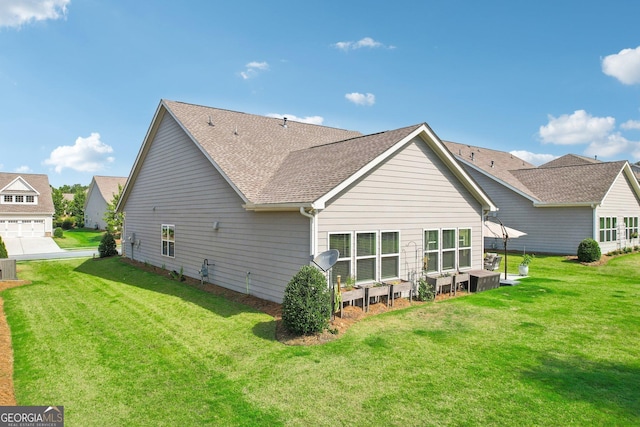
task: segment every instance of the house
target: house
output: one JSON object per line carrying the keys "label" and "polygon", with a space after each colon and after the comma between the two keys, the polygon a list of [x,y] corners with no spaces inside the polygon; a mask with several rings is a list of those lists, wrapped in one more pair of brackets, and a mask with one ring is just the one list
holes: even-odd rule
{"label": "house", "polygon": [[127,257],[198,278],[202,265],[208,261],[210,282],[280,303],[286,285],[301,266],[308,265],[315,256],[330,249],[338,249],[340,256],[332,271],[332,279],[354,277],[360,284],[396,278],[410,279],[422,270],[425,258],[431,273],[483,268],[483,216],[496,208],[425,123],[372,135],[172,101],[161,100],[133,166],[117,209],[125,215],[122,250]]}
{"label": "house", "polygon": [[84,221],[85,227],[98,229],[102,230],[106,229],[106,224],[104,218],[106,212],[109,204],[113,201],[114,195],[118,194],[124,186],[126,182],[127,177],[94,176],[88,188],[84,208]]}
{"label": "house", "polygon": [[52,192],[47,175],[39,174],[24,174],[0,172],[0,237],[50,237],[52,233],[52,219],[55,211],[52,196]]}
{"label": "house", "polygon": [[[605,162],[572,154],[566,155],[537,167],[509,153],[452,142],[445,142],[446,146],[456,157],[470,175],[499,207],[497,217],[504,225],[527,233],[528,235],[509,240],[508,249],[561,254],[576,254],[579,243],[586,238],[592,238],[599,242],[603,254],[616,249],[639,244],[637,237],[640,212],[640,187],[628,161]],[[487,238],[485,244],[487,248],[503,248],[502,239]]]}

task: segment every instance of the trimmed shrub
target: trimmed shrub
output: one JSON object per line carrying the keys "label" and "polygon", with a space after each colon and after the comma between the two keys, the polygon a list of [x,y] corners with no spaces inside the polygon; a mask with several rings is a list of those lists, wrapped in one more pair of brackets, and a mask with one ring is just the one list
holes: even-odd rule
{"label": "trimmed shrub", "polygon": [[304,265],[288,284],[285,290],[282,306],[282,318],[283,324],[288,331],[297,334],[311,334],[321,332],[329,326],[331,298],[331,291],[328,286],[324,274],[314,267]]}
{"label": "trimmed shrub", "polygon": [[4,258],[8,258],[8,253],[5,245],[3,239],[2,241],[2,237],[0,237],[0,259]]}
{"label": "trimmed shrub", "polygon": [[418,283],[417,298],[420,301],[433,301],[435,298],[435,290],[433,285],[429,284],[425,278],[420,278]]}
{"label": "trimmed shrub", "polygon": [[102,238],[98,248],[100,258],[108,257],[118,255],[116,242],[113,235],[107,232]]}
{"label": "trimmed shrub", "polygon": [[598,243],[594,239],[589,238],[582,240],[578,247],[577,254],[579,262],[593,262],[598,261],[601,257],[601,251]]}
{"label": "trimmed shrub", "polygon": [[70,230],[72,227],[73,229],[73,221],[71,218],[67,217],[62,221],[62,228],[65,230]]}
{"label": "trimmed shrub", "polygon": [[54,230],[54,234],[53,232],[54,237],[59,238],[63,238],[64,236],[63,229],[60,227],[56,227]]}

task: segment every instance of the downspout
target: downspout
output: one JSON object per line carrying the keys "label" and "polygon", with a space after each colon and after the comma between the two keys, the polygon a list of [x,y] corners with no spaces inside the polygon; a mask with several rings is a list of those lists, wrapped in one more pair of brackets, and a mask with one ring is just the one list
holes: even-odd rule
{"label": "downspout", "polygon": [[311,214],[306,212],[304,207],[300,207],[300,214],[306,217],[310,218],[310,260],[313,260],[316,255],[317,251],[317,223],[315,214]]}
{"label": "downspout", "polygon": [[592,224],[592,238],[597,242],[599,242],[599,238],[598,231],[599,226],[597,214],[597,207],[596,203],[591,205],[592,209],[592,217],[593,215]]}

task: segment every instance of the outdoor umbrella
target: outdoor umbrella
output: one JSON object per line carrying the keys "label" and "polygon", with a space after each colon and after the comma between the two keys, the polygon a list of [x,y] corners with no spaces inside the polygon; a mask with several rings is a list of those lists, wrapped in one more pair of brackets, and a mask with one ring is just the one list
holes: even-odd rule
{"label": "outdoor umbrella", "polygon": [[507,244],[509,239],[513,238],[517,238],[522,236],[527,235],[527,233],[508,227],[504,226],[500,220],[496,216],[495,219],[500,223],[484,220],[484,228],[485,236],[489,237],[493,236],[494,237],[503,239],[504,245],[504,256],[505,276],[505,280],[507,280]]}

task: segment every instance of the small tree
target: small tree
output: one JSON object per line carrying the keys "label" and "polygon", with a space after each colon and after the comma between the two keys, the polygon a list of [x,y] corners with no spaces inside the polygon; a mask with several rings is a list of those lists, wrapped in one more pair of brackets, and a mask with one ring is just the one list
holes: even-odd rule
{"label": "small tree", "polygon": [[4,258],[8,258],[8,253],[5,245],[4,242],[0,236],[0,259]]}
{"label": "small tree", "polygon": [[122,212],[115,212],[120,199],[122,191],[122,186],[118,183],[118,192],[114,194],[112,200],[108,204],[107,209],[103,217],[106,224],[107,231],[115,235],[115,237],[119,237],[122,229],[123,218],[124,216]]}
{"label": "small tree", "polygon": [[114,237],[110,232],[106,232],[102,238],[98,248],[100,258],[108,257],[118,255],[117,247],[116,242]]}
{"label": "small tree", "polygon": [[282,318],[284,326],[291,332],[298,334],[311,334],[321,332],[329,326],[331,298],[331,293],[324,274],[314,267],[304,265],[288,284],[285,290],[282,306]]}
{"label": "small tree", "polygon": [[593,262],[598,261],[601,257],[601,250],[598,243],[594,239],[588,238],[582,241],[579,245],[577,251],[577,257],[580,262]]}

